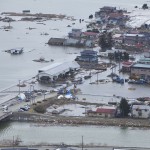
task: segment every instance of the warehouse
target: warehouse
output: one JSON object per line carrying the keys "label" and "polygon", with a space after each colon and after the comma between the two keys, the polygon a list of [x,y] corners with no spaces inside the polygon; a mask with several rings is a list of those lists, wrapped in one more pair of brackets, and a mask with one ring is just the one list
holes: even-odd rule
{"label": "warehouse", "polygon": [[78,63],[74,61],[70,61],[72,62],[56,63],[49,66],[47,66],[43,68],[38,70],[38,81],[44,83],[50,83],[60,80],[64,80],[70,75],[74,73],[74,71],[79,69],[80,67]]}

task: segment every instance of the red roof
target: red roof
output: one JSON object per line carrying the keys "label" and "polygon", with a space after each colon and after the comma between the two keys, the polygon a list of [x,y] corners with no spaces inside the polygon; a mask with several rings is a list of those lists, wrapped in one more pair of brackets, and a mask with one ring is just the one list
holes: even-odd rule
{"label": "red roof", "polygon": [[130,66],[134,63],[130,61],[125,61],[121,63],[126,66]]}
{"label": "red roof", "polygon": [[83,32],[84,35],[91,36],[95,36],[99,33],[91,32]]}
{"label": "red roof", "polygon": [[107,108],[109,109],[101,108],[97,108],[96,112],[99,113],[112,114],[116,113],[115,112],[115,109],[111,109]]}

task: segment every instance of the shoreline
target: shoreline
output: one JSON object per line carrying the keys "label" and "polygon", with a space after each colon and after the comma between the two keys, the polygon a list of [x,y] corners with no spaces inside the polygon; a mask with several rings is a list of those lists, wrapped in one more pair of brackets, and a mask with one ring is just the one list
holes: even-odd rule
{"label": "shoreline", "polygon": [[75,117],[69,116],[71,117],[61,116],[52,116],[43,114],[31,113],[20,112],[16,112],[12,114],[9,119],[11,121],[16,121],[23,122],[23,121],[27,122],[31,122],[36,123],[39,125],[41,124],[41,126],[52,125],[68,125],[75,126],[82,125],[86,125],[93,126],[91,125],[98,126],[103,126],[107,127],[108,126],[125,127],[146,128],[150,129],[150,120],[148,119],[141,119],[123,118],[110,118],[88,117]]}
{"label": "shoreline", "polygon": [[[44,149],[48,150],[48,149],[50,150],[56,148],[65,146],[63,147],[67,148],[65,147],[77,148],[77,150],[82,148],[82,147],[82,145],[80,144],[71,145],[69,144],[61,143],[59,144],[43,144],[27,145],[20,145],[13,147],[15,150],[18,148],[27,148],[31,149],[29,148],[34,149],[32,148],[39,150],[37,149],[42,150],[46,150]],[[113,148],[122,149],[124,149],[125,148],[130,150],[132,148],[134,150],[141,150],[141,149],[142,148],[142,150],[148,150],[150,149],[147,147],[129,147],[123,146],[124,147],[120,146],[111,146],[103,145],[105,146],[101,145],[96,145],[84,144],[83,146],[84,146],[83,148],[86,148],[86,150],[93,150],[91,149],[95,150],[97,148],[100,150],[105,150],[103,149],[109,150],[113,150]],[[8,145],[0,145],[0,148],[5,148],[3,149],[7,148],[5,149],[9,148],[13,148],[12,147],[11,145],[6,146]]]}

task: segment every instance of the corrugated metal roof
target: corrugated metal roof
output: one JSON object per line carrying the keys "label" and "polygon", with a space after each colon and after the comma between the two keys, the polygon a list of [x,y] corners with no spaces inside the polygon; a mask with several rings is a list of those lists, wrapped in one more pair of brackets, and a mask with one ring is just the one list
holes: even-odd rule
{"label": "corrugated metal roof", "polygon": [[55,63],[48,66],[42,68],[37,71],[39,72],[44,72],[53,68],[63,63],[58,62],[60,63]]}
{"label": "corrugated metal roof", "polygon": [[126,36],[130,37],[128,36],[132,37],[136,37],[136,36],[140,37],[144,37],[144,34],[124,34],[124,36]]}
{"label": "corrugated metal roof", "polygon": [[47,66],[46,70],[44,67],[43,71],[44,70],[43,72],[50,75],[51,76],[56,76],[62,73],[66,73],[67,72],[71,69],[76,69],[80,68],[79,64],[77,62],[73,61],[69,62],[66,62],[56,65],[51,66],[53,67]]}
{"label": "corrugated metal roof", "polygon": [[97,51],[91,50],[85,50],[80,53],[82,54],[97,54]]}
{"label": "corrugated metal roof", "polygon": [[67,39],[61,38],[50,38],[48,42],[49,44],[55,42],[63,42]]}
{"label": "corrugated metal roof", "polygon": [[150,69],[150,64],[142,64],[138,63],[134,65],[133,64],[132,68],[145,68]]}
{"label": "corrugated metal roof", "polygon": [[133,104],[132,109],[138,109],[142,110],[146,109],[150,110],[150,106],[146,105],[134,105]]}

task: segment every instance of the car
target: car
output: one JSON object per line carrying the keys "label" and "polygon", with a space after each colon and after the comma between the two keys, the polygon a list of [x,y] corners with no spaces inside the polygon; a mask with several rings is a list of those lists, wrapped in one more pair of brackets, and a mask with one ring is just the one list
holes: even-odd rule
{"label": "car", "polygon": [[4,105],[2,109],[4,110],[8,110],[8,106]]}
{"label": "car", "polygon": [[25,111],[21,108],[17,111],[19,112],[23,112]]}
{"label": "car", "polygon": [[28,108],[22,107],[19,109],[25,110],[23,111],[28,111]]}
{"label": "car", "polygon": [[24,108],[28,110],[30,109],[30,106],[29,105],[25,105]]}

